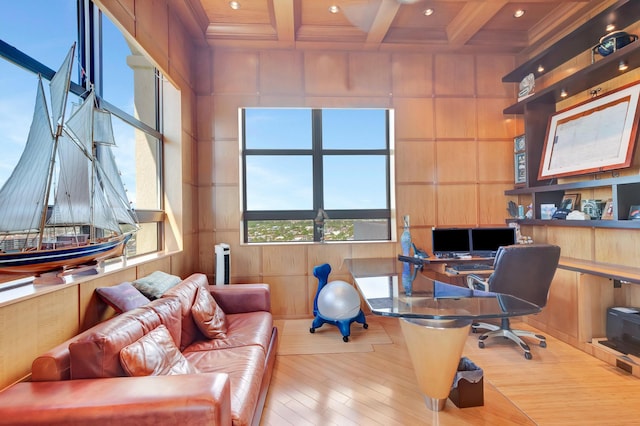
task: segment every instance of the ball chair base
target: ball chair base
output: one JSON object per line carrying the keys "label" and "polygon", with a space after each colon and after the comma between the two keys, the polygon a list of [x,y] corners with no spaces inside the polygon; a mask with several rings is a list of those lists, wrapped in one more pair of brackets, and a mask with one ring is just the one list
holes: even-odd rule
{"label": "ball chair base", "polygon": [[336,326],[340,331],[343,337],[343,342],[348,342],[350,334],[350,326],[352,322],[357,322],[362,324],[364,329],[368,328],[365,317],[364,313],[360,310],[357,316],[352,318],[338,320],[328,319],[323,317],[319,314],[317,314],[313,321],[312,325],[310,329],[310,333],[315,333],[316,329],[321,327],[324,323]]}

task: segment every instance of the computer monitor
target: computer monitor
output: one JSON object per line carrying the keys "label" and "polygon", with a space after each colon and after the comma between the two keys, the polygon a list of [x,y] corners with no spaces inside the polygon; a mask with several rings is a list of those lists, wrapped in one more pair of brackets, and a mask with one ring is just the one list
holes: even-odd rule
{"label": "computer monitor", "polygon": [[432,249],[435,256],[440,257],[450,255],[463,254],[469,254],[471,250],[469,228],[432,228]]}
{"label": "computer monitor", "polygon": [[498,228],[471,228],[471,252],[473,256],[490,257],[494,257],[499,247],[504,246],[512,245],[516,243],[516,233],[515,228],[507,227],[502,227]]}

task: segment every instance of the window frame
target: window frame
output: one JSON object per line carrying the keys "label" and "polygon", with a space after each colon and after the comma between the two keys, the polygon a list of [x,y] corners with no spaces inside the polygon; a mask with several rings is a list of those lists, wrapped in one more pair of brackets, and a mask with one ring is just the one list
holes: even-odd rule
{"label": "window frame", "polygon": [[[387,221],[387,235],[385,239],[376,241],[392,241],[393,233],[392,213],[393,209],[392,200],[392,109],[388,108],[299,108],[310,110],[312,115],[312,145],[310,149],[247,149],[246,132],[246,110],[259,108],[268,109],[289,109],[273,107],[246,107],[240,109],[241,131],[241,160],[242,242],[248,244],[269,244],[273,242],[249,242],[249,222],[264,220],[306,220],[313,221],[320,209],[324,210],[331,219],[383,219]],[[311,155],[312,161],[313,210],[248,210],[247,191],[247,157],[254,155],[268,156],[303,155]],[[370,156],[368,155],[385,156],[386,209],[324,209],[324,179],[323,172],[324,158],[328,156]],[[385,116],[385,147],[376,149],[323,149],[322,144],[322,111],[330,109],[377,109],[384,110]],[[313,241],[304,241],[308,243],[325,242],[364,242],[373,240],[351,240],[329,241],[325,240],[318,227],[314,225]],[[295,241],[280,241],[277,243],[298,243]]]}

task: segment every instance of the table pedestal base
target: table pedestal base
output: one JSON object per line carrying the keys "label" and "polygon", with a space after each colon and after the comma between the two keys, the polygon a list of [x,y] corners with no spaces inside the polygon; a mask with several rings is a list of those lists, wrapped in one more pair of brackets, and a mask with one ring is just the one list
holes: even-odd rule
{"label": "table pedestal base", "polygon": [[405,318],[400,318],[401,327],[412,362],[419,386],[425,397],[425,402],[428,408],[434,411],[441,411],[444,407],[450,391],[470,328],[471,320],[436,320]]}

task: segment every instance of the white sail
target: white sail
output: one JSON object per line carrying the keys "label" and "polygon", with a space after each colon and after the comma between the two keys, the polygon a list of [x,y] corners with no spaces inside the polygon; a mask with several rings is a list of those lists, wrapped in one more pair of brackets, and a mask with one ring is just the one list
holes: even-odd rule
{"label": "white sail", "polygon": [[98,144],[115,146],[115,140],[113,132],[113,128],[111,119],[111,115],[109,112],[95,108],[94,110],[93,139],[95,144]]}
{"label": "white sail", "polygon": [[61,126],[63,125],[67,98],[70,82],[70,75],[72,66],[72,62],[75,49],[75,43],[70,49],[63,63],[50,82],[51,110],[54,128]]}
{"label": "white sail", "polygon": [[133,225],[137,223],[137,219],[129,204],[127,195],[115,162],[114,154],[109,146],[97,145],[97,151],[98,163],[100,167],[98,169],[99,180],[103,186],[109,202],[110,209],[114,212],[116,219],[119,223],[124,223]]}
{"label": "white sail", "polygon": [[35,230],[39,227],[47,182],[49,168],[53,153],[53,140],[42,82],[39,77],[33,117],[25,148],[17,165],[0,191],[0,232],[13,232]]}

